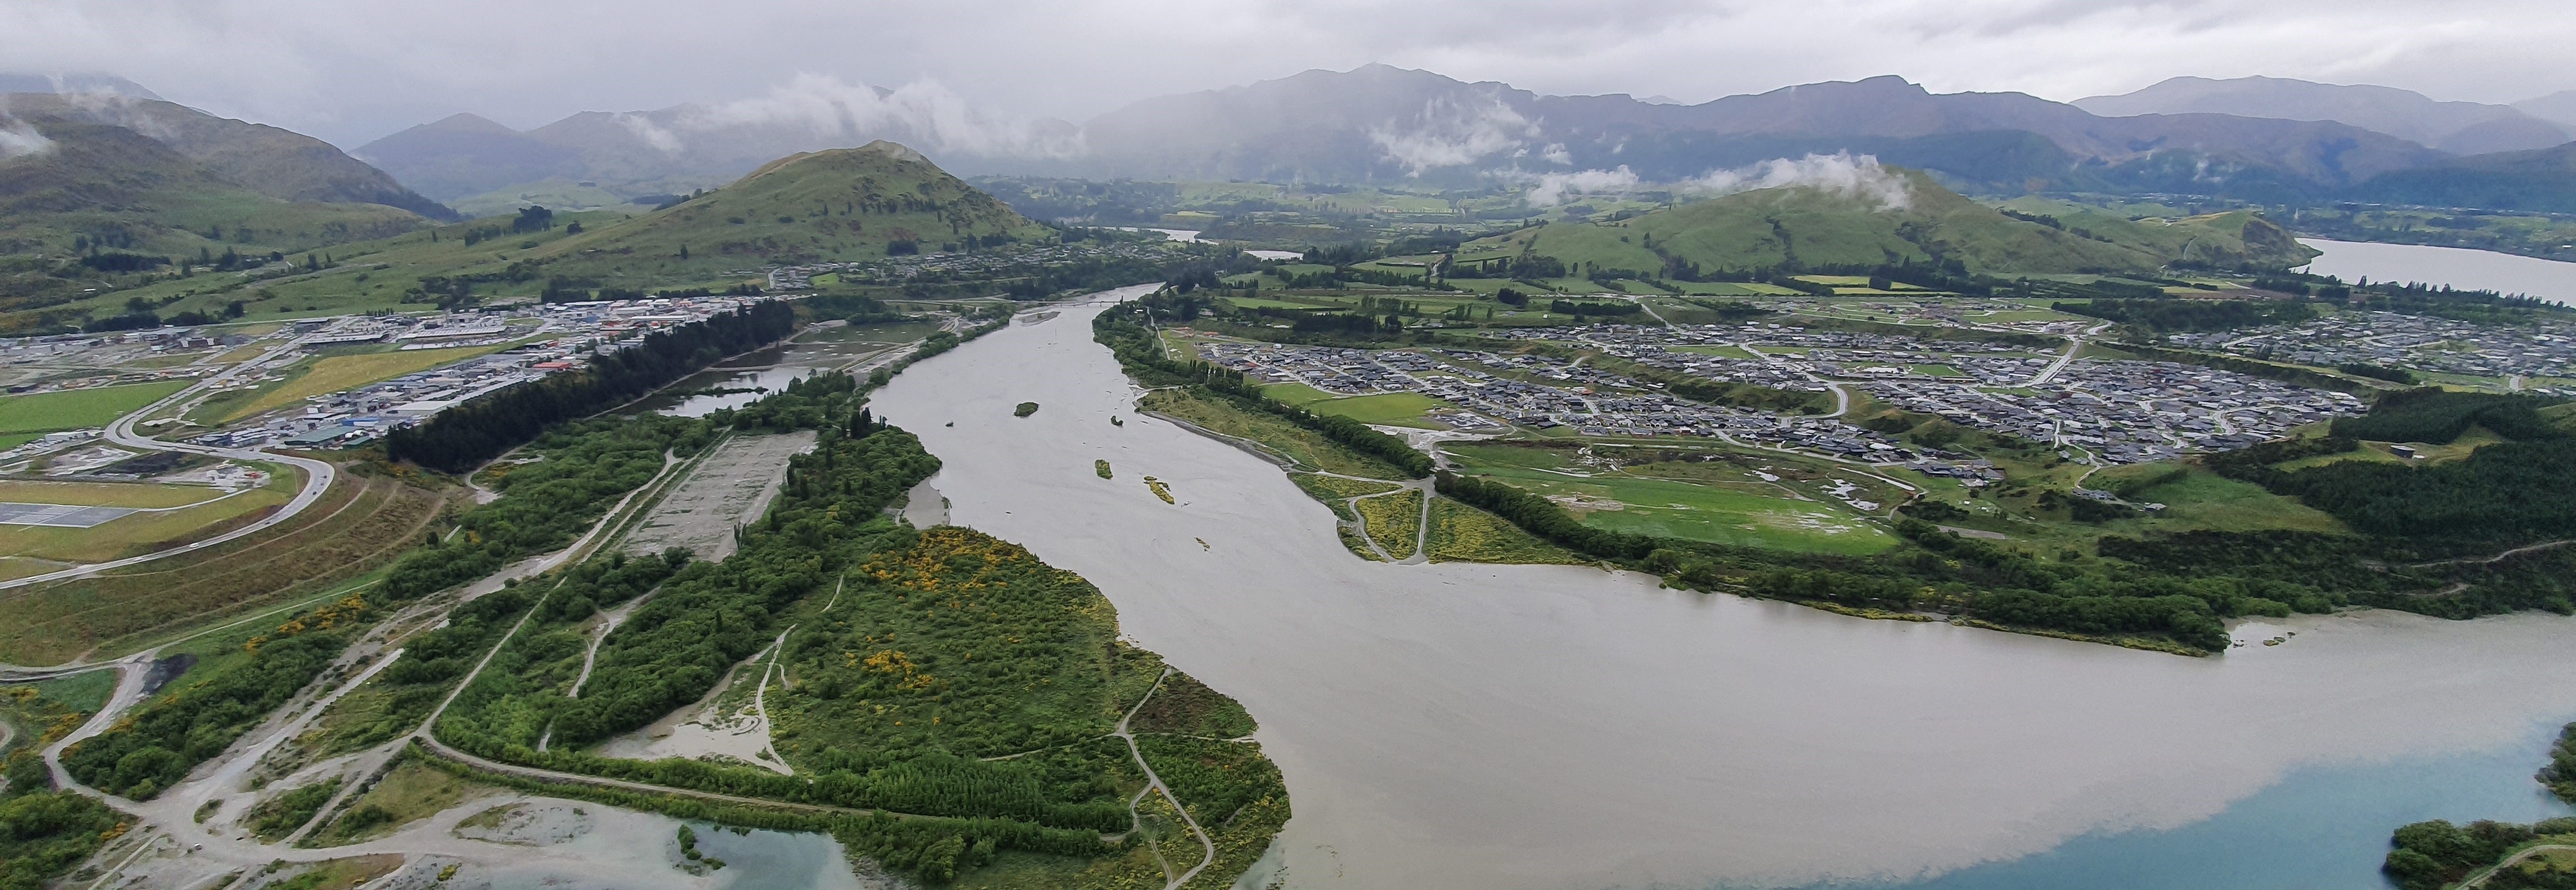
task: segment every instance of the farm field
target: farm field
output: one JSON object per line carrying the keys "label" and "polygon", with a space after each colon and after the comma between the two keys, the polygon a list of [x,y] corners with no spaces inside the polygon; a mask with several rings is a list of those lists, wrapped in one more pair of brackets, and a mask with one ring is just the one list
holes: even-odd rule
{"label": "farm field", "polygon": [[0,433],[23,435],[65,430],[97,428],[186,387],[188,381],[161,381],[146,383],[0,397]]}
{"label": "farm field", "polygon": [[227,422],[292,405],[311,397],[347,390],[496,351],[503,347],[493,346],[387,352],[330,356],[318,359],[274,388],[266,390],[239,407],[231,409],[222,419]]}

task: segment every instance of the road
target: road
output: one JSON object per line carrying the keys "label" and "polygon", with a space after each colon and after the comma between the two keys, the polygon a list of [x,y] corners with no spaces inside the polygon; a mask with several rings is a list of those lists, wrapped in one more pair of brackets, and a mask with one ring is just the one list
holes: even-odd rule
{"label": "road", "polygon": [[117,445],[149,451],[182,452],[237,460],[288,464],[304,471],[306,478],[303,487],[284,507],[249,525],[200,541],[157,552],[0,582],[0,590],[80,577],[196,551],[239,539],[289,521],[318,501],[336,479],[337,469],[328,462],[246,449],[218,448],[189,444],[163,442],[134,432],[134,425],[152,413],[230,380],[235,375],[296,347],[288,343],[234,366],[114,421],[106,429],[106,438]]}
{"label": "road", "polygon": [[2054,362],[2025,383],[2024,387],[2037,387],[2046,383],[2059,373],[2075,359],[2087,337],[2097,335],[2112,326],[2112,322],[2105,322],[2086,330],[2082,335],[2068,335],[2068,344],[2065,352]]}

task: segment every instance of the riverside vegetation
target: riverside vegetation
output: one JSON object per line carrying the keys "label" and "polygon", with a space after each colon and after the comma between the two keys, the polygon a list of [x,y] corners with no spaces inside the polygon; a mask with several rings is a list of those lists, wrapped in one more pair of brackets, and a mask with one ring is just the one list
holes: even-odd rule
{"label": "riverside vegetation", "polygon": [[[532,617],[435,726],[441,741],[483,757],[542,768],[841,809],[849,814],[811,822],[889,869],[966,884],[1016,850],[993,878],[1029,868],[1060,876],[1068,886],[1127,886],[1162,868],[1131,830],[1144,777],[1114,728],[1165,674],[1158,658],[1118,642],[1114,609],[1080,577],[1048,567],[1020,548],[965,528],[910,529],[884,513],[939,466],[912,435],[873,420],[860,405],[858,381],[834,374],[795,382],[775,398],[811,406],[824,419],[814,452],[792,458],[784,487],[766,518],[741,531],[741,549],[721,563],[608,556],[568,570],[535,595]],[[1251,742],[1149,737],[1138,750],[1222,848],[1202,882],[1220,887],[1249,866],[1286,817],[1285,789]],[[778,752],[796,775],[720,760],[621,761],[584,749],[701,700],[739,663],[758,673]],[[603,643],[577,697],[586,627],[599,610],[650,595]],[[1239,713],[1240,708],[1208,692],[1177,708]],[[749,412],[713,421],[743,424]]]}
{"label": "riverside vegetation", "polygon": [[[746,407],[689,419],[648,414],[560,423],[509,460],[477,474],[501,497],[443,521],[369,589],[303,612],[251,638],[130,718],[65,752],[64,763],[78,781],[126,798],[152,798],[314,684],[354,640],[398,608],[571,542],[619,500],[728,431],[816,430],[817,449],[795,458],[770,513],[741,532],[741,549],[723,562],[612,553],[504,586],[450,611],[445,625],[410,639],[394,664],[326,713],[319,735],[323,752],[360,750],[410,733],[488,652],[498,651],[431,729],[442,742],[493,760],[759,798],[805,809],[765,809],[495,775],[427,757],[417,761],[498,784],[745,826],[830,832],[883,868],[962,886],[1036,878],[1053,886],[1157,886],[1198,862],[1199,849],[1155,848],[1159,795],[1144,795],[1148,764],[1218,848],[1191,886],[1223,887],[1260,855],[1287,817],[1286,793],[1236,705],[1164,668],[1157,656],[1119,643],[1114,611],[1096,589],[1011,545],[964,529],[913,530],[884,513],[939,465],[912,436],[873,419],[861,402],[901,367],[1008,324],[1007,317],[959,335],[943,333],[864,383],[841,373],[807,378]],[[794,777],[724,762],[613,760],[586,749],[700,700],[738,664],[765,652],[784,666],[765,695]],[[319,784],[268,801],[257,821],[288,832],[318,814]],[[600,643],[594,668],[578,679],[588,628],[604,609],[633,604],[630,617]],[[1152,700],[1159,681],[1185,691],[1132,730],[1133,744],[1112,734],[1126,712]],[[43,789],[42,761],[13,759],[12,788]],[[1221,740],[1160,734],[1222,732]],[[88,804],[67,793],[56,809]]]}
{"label": "riverside vegetation", "polygon": [[[2441,819],[2411,824],[2395,831],[2382,869],[2404,890],[2436,890],[2448,886],[2477,886],[2508,890],[2568,890],[2576,885],[2576,850],[2576,818],[2557,818],[2526,825],[2479,820],[2462,827]],[[2569,724],[2552,747],[2549,763],[2534,777],[2559,799],[2576,805],[2576,724]]]}
{"label": "riverside vegetation", "polygon": [[[1804,553],[1635,533],[1589,524],[1548,499],[1492,478],[1441,471],[1434,484],[1439,498],[1493,516],[1571,555],[1662,575],[1673,586],[1771,597],[1864,615],[1925,617],[2191,654],[2227,648],[2226,619],[2369,605],[2453,618],[2530,608],[2576,613],[2576,551],[2553,544],[2576,536],[2575,409],[2544,398],[2423,390],[2381,396],[2366,416],[2339,419],[2320,434],[2204,457],[2120,485],[2138,494],[2201,472],[2241,480],[2321,511],[2350,531],[2261,528],[2093,536],[2051,555],[1937,526],[1967,513],[1957,502],[1918,497],[1884,520],[1901,544],[1874,554]],[[1342,458],[1429,472],[1429,459],[1392,437],[1345,418],[1306,419],[1310,413],[1267,398],[1234,371],[1167,357],[1149,321],[1192,320],[1209,302],[1173,289],[1099,315],[1094,333],[1140,381],[1172,388],[1154,393],[1165,405],[1186,396],[1279,420],[1327,441],[1301,447],[1338,449]],[[2461,459],[2418,466],[2371,458],[2360,442],[2447,443],[2485,441]],[[1306,488],[1344,513],[1334,495]],[[2130,508],[2087,503],[2101,514]]]}

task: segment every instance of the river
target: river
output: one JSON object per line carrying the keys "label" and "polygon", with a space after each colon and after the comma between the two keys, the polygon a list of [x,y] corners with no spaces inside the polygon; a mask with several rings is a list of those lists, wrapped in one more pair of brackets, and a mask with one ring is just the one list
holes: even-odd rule
{"label": "river", "polygon": [[[2067,876],[2116,875],[2116,885],[2267,887],[2384,887],[2374,872],[2389,829],[2419,818],[2525,817],[2552,812],[2529,779],[2555,726],[2576,717],[2576,676],[2560,668],[2576,643],[2576,621],[2534,614],[2459,623],[2374,611],[2238,628],[2240,641],[2296,636],[2205,660],[1949,626],[1858,620],[1774,602],[1660,589],[1653,577],[1583,568],[1367,564],[1341,548],[1329,512],[1252,455],[1132,412],[1136,390],[1088,334],[1097,307],[1069,308],[1044,323],[1021,323],[915,367],[874,398],[877,413],[917,433],[946,466],[933,481],[956,521],[1017,542],[1102,587],[1135,640],[1248,706],[1291,791],[1295,814],[1279,845],[1291,888],[1442,888],[1735,887],[1870,882],[1964,888],[2076,886]],[[1148,473],[1168,482],[1179,503],[1164,505],[1140,480]],[[1092,460],[1110,460],[1116,479],[1098,479]],[[1021,400],[1043,405],[1029,418],[1011,416]]]}
{"label": "river", "polygon": [[2418,282],[2534,296],[2562,304],[2576,303],[2576,264],[2482,250],[2431,246],[2301,239],[2301,243],[2324,252],[2303,270],[2315,274],[2336,276],[2350,282],[2366,277],[2374,281]]}

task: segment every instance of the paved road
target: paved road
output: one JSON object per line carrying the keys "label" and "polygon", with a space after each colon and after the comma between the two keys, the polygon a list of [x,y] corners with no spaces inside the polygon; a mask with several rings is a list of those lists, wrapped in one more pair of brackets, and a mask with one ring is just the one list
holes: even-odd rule
{"label": "paved road", "polygon": [[2076,357],[2087,337],[2097,335],[2112,326],[2112,322],[2105,322],[2087,330],[2083,334],[2069,336],[2067,349],[2058,359],[2026,383],[2024,387],[2035,387],[2045,384],[2064,369]]}
{"label": "paved road", "polygon": [[154,412],[227,381],[236,374],[295,347],[291,344],[274,348],[255,359],[241,363],[119,419],[108,425],[105,438],[118,445],[150,451],[172,451],[222,457],[237,460],[290,464],[306,472],[304,487],[283,508],[249,525],[203,540],[158,552],[0,582],[0,590],[84,576],[209,548],[265,530],[292,519],[318,501],[336,478],[336,468],[327,462],[246,449],[218,448],[191,444],[163,442],[134,432],[135,424]]}

